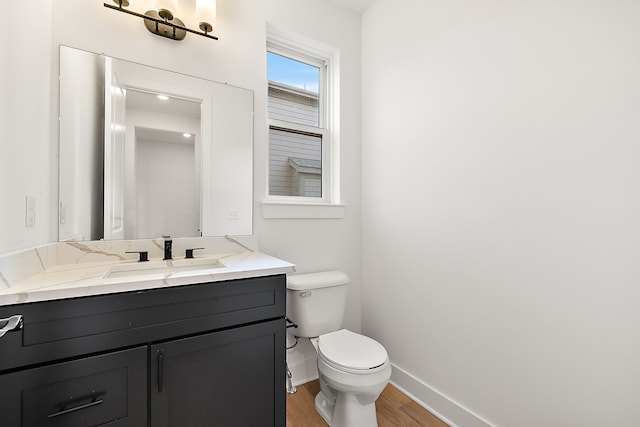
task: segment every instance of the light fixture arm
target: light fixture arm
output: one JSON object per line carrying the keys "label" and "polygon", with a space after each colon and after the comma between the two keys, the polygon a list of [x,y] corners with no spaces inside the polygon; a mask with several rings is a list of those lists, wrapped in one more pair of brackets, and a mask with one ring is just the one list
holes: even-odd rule
{"label": "light fixture arm", "polygon": [[[218,37],[208,34],[211,29],[207,28],[208,31],[199,31],[191,29],[183,25],[183,22],[174,17],[172,20],[164,19],[156,11],[148,11],[147,14],[142,14],[126,9],[122,6],[128,6],[128,1],[120,0],[116,0],[117,5],[114,5],[103,3],[105,7],[144,19],[147,27],[152,33],[176,40],[180,40],[184,38],[183,34],[181,38],[178,35],[179,31],[187,32],[199,35],[211,39],[218,40]],[[159,30],[161,26],[172,27],[172,32],[168,34]],[[175,21],[179,23],[170,22]]]}

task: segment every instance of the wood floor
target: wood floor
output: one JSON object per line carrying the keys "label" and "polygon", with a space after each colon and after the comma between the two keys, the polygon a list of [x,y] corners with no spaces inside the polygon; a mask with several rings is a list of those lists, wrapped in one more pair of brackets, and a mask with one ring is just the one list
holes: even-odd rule
{"label": "wood floor", "polygon": [[[448,425],[417,404],[389,383],[376,402],[377,416],[379,427],[423,426],[428,427],[448,427]],[[315,409],[314,399],[320,388],[318,380],[298,386],[296,394],[287,394],[287,427],[326,427],[327,425]]]}

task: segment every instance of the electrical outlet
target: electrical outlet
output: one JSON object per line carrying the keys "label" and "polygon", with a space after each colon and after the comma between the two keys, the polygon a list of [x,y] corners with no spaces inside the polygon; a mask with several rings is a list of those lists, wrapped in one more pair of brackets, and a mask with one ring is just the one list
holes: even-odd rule
{"label": "electrical outlet", "polygon": [[66,206],[65,202],[61,201],[59,203],[59,223],[60,225],[64,225],[66,222]]}
{"label": "electrical outlet", "polygon": [[26,204],[25,223],[26,227],[32,227],[35,225],[36,213],[36,200],[34,197],[26,196]]}

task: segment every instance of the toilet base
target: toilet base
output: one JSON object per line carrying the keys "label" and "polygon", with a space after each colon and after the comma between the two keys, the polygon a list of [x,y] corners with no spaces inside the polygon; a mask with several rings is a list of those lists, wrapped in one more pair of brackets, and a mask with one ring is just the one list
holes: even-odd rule
{"label": "toilet base", "polygon": [[331,425],[331,420],[335,404],[332,402],[320,391],[315,398],[315,406],[318,413],[320,414],[327,424]]}
{"label": "toilet base", "polygon": [[330,399],[321,391],[316,395],[315,402],[316,410],[329,425],[331,427],[378,427],[376,415],[375,401],[364,405],[355,395],[346,393],[338,393],[334,402]]}

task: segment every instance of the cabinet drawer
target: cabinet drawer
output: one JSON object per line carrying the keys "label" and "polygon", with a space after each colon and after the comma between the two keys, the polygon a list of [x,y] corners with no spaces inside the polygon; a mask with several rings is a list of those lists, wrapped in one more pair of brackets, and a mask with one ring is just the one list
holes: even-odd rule
{"label": "cabinet drawer", "polygon": [[0,319],[19,314],[23,316],[24,325],[21,331],[9,333],[0,339],[0,372],[21,367],[145,344],[149,342],[166,340],[192,334],[277,318],[285,316],[286,287],[284,275],[273,276],[154,289],[72,299],[13,305],[0,307]]}
{"label": "cabinet drawer", "polygon": [[132,349],[21,371],[0,376],[0,412],[3,426],[20,427],[44,427],[49,426],[82,427],[112,425],[138,427],[147,425],[147,347]]}

